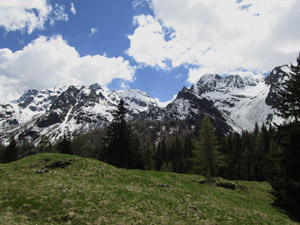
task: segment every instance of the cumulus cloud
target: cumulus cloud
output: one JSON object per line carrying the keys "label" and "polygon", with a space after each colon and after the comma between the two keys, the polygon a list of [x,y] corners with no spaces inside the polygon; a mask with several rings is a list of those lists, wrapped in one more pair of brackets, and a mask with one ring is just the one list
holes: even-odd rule
{"label": "cumulus cloud", "polygon": [[47,0],[8,0],[6,1],[0,1],[0,26],[4,27],[8,31],[15,31],[17,30],[26,31],[30,34],[36,29],[43,29],[45,22],[49,20],[52,25],[58,20],[62,20],[64,21],[68,20],[68,15],[64,12],[64,8],[62,5],[56,4],[53,6],[49,4]]}
{"label": "cumulus cloud", "polygon": [[1,79],[0,86],[0,103],[6,103],[7,101],[16,99],[26,90],[21,88],[18,80],[7,77],[4,75],[0,74],[0,81]]}
{"label": "cumulus cloud", "polygon": [[[66,43],[61,36],[56,36],[49,38],[41,36],[26,46],[21,50],[13,52],[9,49],[0,49],[0,63],[1,87],[8,87],[5,89],[0,88],[0,96],[5,100],[11,100],[22,91],[29,88],[40,89],[52,87],[59,85],[77,85],[81,84],[86,85],[97,82],[102,85],[107,85],[115,78],[119,78],[128,81],[132,81],[135,71],[135,67],[130,66],[129,62],[122,57],[114,57],[110,58],[102,55],[92,55],[80,56],[76,49]],[[7,92],[6,97],[3,93]]]}
{"label": "cumulus cloud", "polygon": [[130,43],[130,47],[127,51],[128,55],[133,57],[137,62],[147,66],[157,67],[163,69],[168,69],[184,65],[190,68],[188,82],[196,82],[203,73],[225,73],[241,67],[248,70],[266,72],[277,66],[294,61],[300,50],[300,32],[296,24],[300,19],[300,1],[292,0],[276,0],[272,1],[264,0],[245,0],[241,1],[231,0],[212,0],[208,1],[204,0],[152,0],[151,4],[155,15],[139,15],[134,18],[135,30],[133,34],[128,36]]}
{"label": "cumulus cloud", "polygon": [[163,69],[167,69],[167,65],[166,65],[165,61],[169,59],[170,55],[170,47],[173,47],[165,40],[165,36],[163,28],[159,22],[155,20],[152,16],[141,15],[134,18],[134,24],[138,26],[132,35],[128,35],[131,45],[127,52],[128,55],[133,57],[139,63],[145,64],[147,66],[158,67]]}

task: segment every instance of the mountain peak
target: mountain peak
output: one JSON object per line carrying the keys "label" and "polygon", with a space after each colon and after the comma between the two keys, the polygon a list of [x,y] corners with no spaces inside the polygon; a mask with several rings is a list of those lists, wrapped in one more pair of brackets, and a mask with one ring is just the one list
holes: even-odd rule
{"label": "mountain peak", "polygon": [[101,90],[102,90],[102,88],[100,84],[96,83],[93,84],[89,86],[91,89],[92,89],[96,91]]}
{"label": "mountain peak", "polygon": [[105,126],[113,119],[112,114],[122,97],[128,110],[127,120],[143,120],[190,120],[201,119],[206,115],[210,116],[213,124],[224,133],[233,130],[240,132],[244,130],[253,130],[255,123],[271,123],[274,117],[278,95],[278,90],[280,89],[285,76],[288,71],[288,66],[284,65],[273,70],[268,77],[244,72],[240,74],[232,72],[226,76],[221,76],[217,74],[207,74],[201,77],[198,82],[189,88],[184,87],[178,94],[176,98],[164,107],[159,107],[158,101],[142,91],[134,89],[110,91],[96,83],[89,86],[64,86],[38,91],[33,89],[26,92],[22,95],[16,104],[0,105],[0,140],[8,140],[12,136],[21,139],[27,138],[33,140],[37,144],[43,137],[54,143],[58,138],[64,134],[76,135],[87,132],[95,128]]}

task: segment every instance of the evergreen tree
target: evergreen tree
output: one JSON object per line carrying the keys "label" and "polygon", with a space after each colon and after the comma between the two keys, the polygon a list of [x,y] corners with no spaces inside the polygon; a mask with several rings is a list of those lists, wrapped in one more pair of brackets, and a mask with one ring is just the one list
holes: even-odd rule
{"label": "evergreen tree", "polygon": [[63,154],[70,154],[74,153],[72,151],[70,138],[66,138],[68,137],[65,135],[64,135],[63,139],[59,142],[57,146],[57,150]]}
{"label": "evergreen tree", "polygon": [[280,176],[282,169],[280,168],[282,159],[282,152],[280,147],[273,138],[270,143],[269,151],[266,162],[265,171],[266,179],[272,182],[272,180],[276,181],[277,182],[281,179]]}
{"label": "evergreen tree", "polygon": [[160,171],[162,167],[164,161],[163,160],[163,153],[161,145],[161,143],[159,143],[157,149],[155,159],[155,170]]}
{"label": "evergreen tree", "polygon": [[5,149],[3,145],[2,144],[1,142],[0,144],[0,163],[4,163],[4,151]]}
{"label": "evergreen tree", "polygon": [[281,172],[277,174],[277,178],[271,179],[270,183],[275,191],[277,191],[278,200],[282,202],[290,208],[299,212],[300,210],[300,144],[299,140],[300,134],[300,55],[297,59],[297,66],[291,65],[292,72],[289,74],[285,84],[284,83],[283,88],[279,93],[280,99],[278,107],[279,111],[278,115],[284,118],[286,122],[281,125],[277,125],[278,133],[277,139],[281,147],[282,155],[282,160],[280,164]]}
{"label": "evergreen tree", "polygon": [[226,143],[225,147],[227,155],[227,168],[225,173],[227,179],[241,179],[240,174],[240,163],[238,163],[243,157],[243,151],[242,138],[240,134],[236,133],[230,133],[226,138]]}
{"label": "evergreen tree", "polygon": [[137,136],[131,127],[126,121],[126,116],[127,110],[124,105],[124,101],[121,99],[116,110],[113,113],[113,119],[112,123],[108,126],[105,139],[104,137],[104,145],[99,157],[101,161],[102,160],[108,163],[121,168],[139,168],[139,169],[143,168],[141,155],[139,151],[139,140]]}
{"label": "evergreen tree", "polygon": [[279,99],[279,103],[278,107],[279,111],[278,115],[282,117],[288,122],[294,122],[298,124],[299,124],[300,120],[300,53],[297,59],[297,66],[291,65],[291,73],[286,74],[288,75],[287,79],[283,85],[283,89],[278,93],[280,98]]}
{"label": "evergreen tree", "polygon": [[254,159],[253,160],[254,166],[253,164],[254,172],[254,180],[256,180],[260,181],[264,180],[264,172],[265,160],[266,156],[264,152],[264,142],[263,137],[261,133],[259,133],[256,138],[255,141],[255,145],[253,155]]}
{"label": "evergreen tree", "polygon": [[218,144],[217,138],[214,132],[214,129],[212,125],[208,116],[205,116],[205,117],[202,122],[202,126],[200,132],[200,141],[196,143],[194,152],[192,153],[194,154],[193,161],[193,166],[196,171],[199,169],[204,172],[205,172],[206,177],[209,178],[216,175],[216,172],[219,165],[220,167],[221,157],[221,156],[218,150],[220,147]]}
{"label": "evergreen tree", "polygon": [[171,170],[177,173],[182,173],[183,171],[184,164],[183,161],[184,160],[183,149],[182,143],[178,136],[176,136],[174,140],[172,142],[171,156],[172,166],[173,169]]}
{"label": "evergreen tree", "polygon": [[2,160],[6,163],[12,162],[17,160],[18,155],[18,151],[16,142],[14,138],[10,141],[10,142],[8,146],[5,148],[4,153],[4,157],[3,155],[4,160]]}

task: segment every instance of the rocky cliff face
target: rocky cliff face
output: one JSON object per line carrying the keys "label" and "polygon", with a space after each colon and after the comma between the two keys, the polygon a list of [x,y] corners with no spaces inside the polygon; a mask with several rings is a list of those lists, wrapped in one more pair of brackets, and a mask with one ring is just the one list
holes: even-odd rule
{"label": "rocky cliff face", "polygon": [[5,142],[12,136],[18,139],[28,139],[38,143],[41,139],[54,142],[66,133],[72,136],[87,132],[95,128],[108,125],[112,118],[112,113],[122,97],[128,110],[127,120],[186,120],[201,119],[206,115],[210,116],[214,126],[223,132],[233,131],[252,130],[255,124],[270,123],[278,119],[274,114],[278,100],[278,91],[284,81],[289,69],[286,65],[274,69],[269,76],[255,75],[250,73],[230,74],[224,77],[214,74],[203,75],[198,82],[189,88],[184,87],[173,101],[164,108],[158,107],[158,103],[146,93],[139,90],[127,90],[109,91],[98,84],[87,86],[65,86],[42,90],[30,90],[26,92],[14,103],[0,105],[0,139]]}

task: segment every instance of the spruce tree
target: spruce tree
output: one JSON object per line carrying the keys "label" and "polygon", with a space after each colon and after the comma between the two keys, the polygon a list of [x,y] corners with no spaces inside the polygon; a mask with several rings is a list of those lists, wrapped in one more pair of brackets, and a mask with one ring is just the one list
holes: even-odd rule
{"label": "spruce tree", "polygon": [[215,134],[214,129],[212,125],[208,116],[205,116],[205,117],[202,122],[201,129],[199,134],[200,138],[200,141],[195,144],[195,149],[193,152],[193,167],[195,172],[201,171],[204,172],[206,177],[209,178],[216,175],[217,168],[220,166],[221,158],[221,156],[218,150],[220,147],[218,143],[217,138]]}
{"label": "spruce tree", "polygon": [[287,78],[284,84],[283,85],[283,89],[278,93],[280,98],[279,97],[278,114],[279,116],[284,118],[287,122],[294,122],[298,124],[299,124],[300,120],[300,53],[297,59],[297,65],[291,65],[291,72],[287,74]]}
{"label": "spruce tree", "polygon": [[139,151],[139,140],[137,136],[131,127],[126,121],[126,115],[127,111],[124,101],[121,99],[116,110],[113,113],[113,120],[107,129],[106,136],[104,140],[103,150],[101,152],[99,158],[104,161],[120,168],[130,168],[128,169],[136,168],[140,169],[143,168],[142,162],[141,155]]}
{"label": "spruce tree", "polygon": [[280,169],[281,169],[280,173],[275,170],[277,174],[270,181],[273,188],[277,193],[278,200],[283,203],[289,208],[296,211],[300,212],[300,144],[299,140],[300,134],[300,55],[297,59],[297,65],[291,65],[291,72],[288,76],[283,88],[279,93],[280,99],[278,109],[279,110],[278,115],[285,119],[284,123],[280,125],[277,125],[278,133],[277,139],[280,145],[282,154],[281,155]]}

